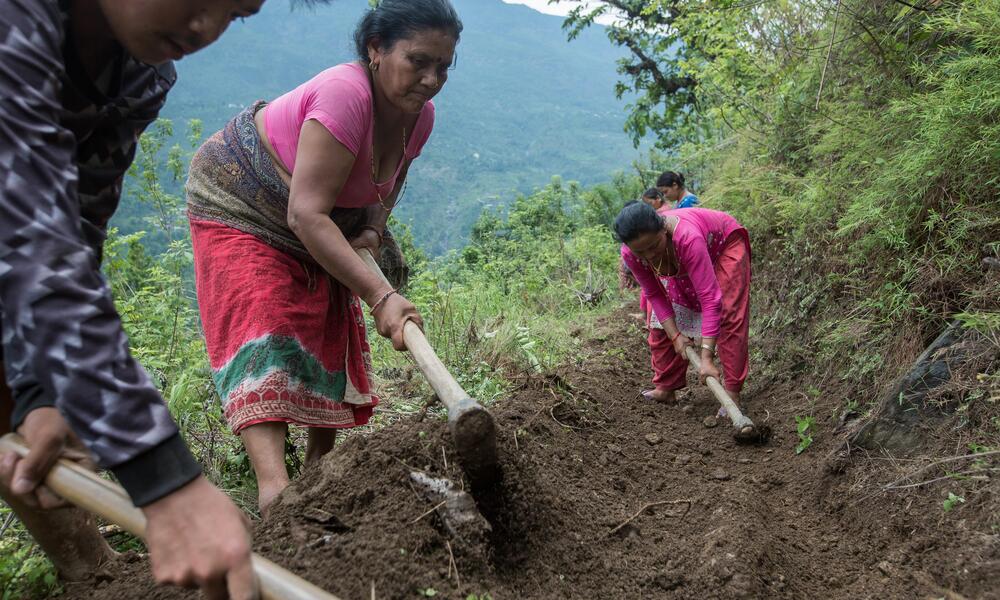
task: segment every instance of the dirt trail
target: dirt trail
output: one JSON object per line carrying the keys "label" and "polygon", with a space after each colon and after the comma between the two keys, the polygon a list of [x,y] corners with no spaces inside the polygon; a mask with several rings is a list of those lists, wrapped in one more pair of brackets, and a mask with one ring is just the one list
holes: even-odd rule
{"label": "dirt trail", "polygon": [[[708,390],[693,385],[677,407],[651,404],[636,396],[649,377],[643,331],[621,312],[590,335],[582,368],[532,382],[496,408],[505,481],[500,491],[480,496],[481,506],[494,525],[489,540],[480,544],[448,539],[431,505],[409,485],[409,472],[414,469],[459,479],[444,420],[403,421],[371,436],[350,438],[317,471],[292,484],[269,519],[255,526],[257,550],[343,598],[460,598],[488,592],[494,600],[521,598],[999,598],[1000,542],[940,518],[940,499],[934,495],[887,496],[870,493],[883,461],[857,460],[839,475],[827,472],[827,457],[843,440],[825,429],[808,452],[795,456],[794,416],[803,404],[791,382],[753,381],[748,390],[750,416],[773,425],[774,437],[766,448],[736,446],[725,424],[709,429],[701,422],[717,408]],[[143,560],[132,560],[115,579],[71,592],[69,598],[181,598],[195,595],[153,588]],[[829,414],[844,398],[825,389],[816,414]]]}

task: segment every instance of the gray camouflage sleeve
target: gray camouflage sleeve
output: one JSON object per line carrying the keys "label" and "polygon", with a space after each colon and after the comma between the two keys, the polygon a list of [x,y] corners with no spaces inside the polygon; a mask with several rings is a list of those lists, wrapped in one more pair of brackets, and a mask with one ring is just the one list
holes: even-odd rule
{"label": "gray camouflage sleeve", "polygon": [[[49,397],[102,466],[113,470],[139,507],[174,491],[200,474],[201,470],[183,442],[165,404],[140,365],[129,353],[127,340],[94,251],[82,238],[73,135],[60,124],[60,75],[63,71],[61,19],[54,1],[0,0],[0,329],[8,381],[18,403],[37,402],[38,397]],[[34,386],[39,392],[18,394]]]}

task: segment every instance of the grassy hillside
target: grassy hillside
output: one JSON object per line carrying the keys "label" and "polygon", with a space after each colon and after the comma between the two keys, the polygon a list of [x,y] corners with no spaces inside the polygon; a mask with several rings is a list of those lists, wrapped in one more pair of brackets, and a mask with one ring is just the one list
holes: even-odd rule
{"label": "grassy hillside", "polygon": [[[687,63],[703,83],[702,126],[708,125],[712,138],[685,144],[676,160],[705,183],[704,200],[738,214],[758,239],[783,247],[782,261],[808,264],[789,302],[801,302],[802,316],[823,316],[810,321],[809,352],[818,371],[840,370],[839,377],[886,381],[938,334],[948,319],[957,317],[986,331],[1000,331],[1000,282],[983,269],[982,260],[1000,254],[1000,134],[1000,101],[995,91],[1000,82],[1000,1],[942,2],[927,10],[916,10],[894,2],[872,2],[841,15],[836,32],[832,15],[813,5],[772,13],[771,32],[800,21],[818,24],[795,42],[825,49],[807,54],[786,53],[769,38],[750,40],[750,33],[724,29],[728,21],[720,20],[715,40],[734,35],[740,50]],[[719,17],[738,24],[747,15],[731,14]]]}
{"label": "grassy hillside", "polygon": [[[735,553],[737,567],[765,568],[776,597],[982,597],[996,586],[1000,446],[1000,1],[713,3],[698,0],[647,3],[657,17],[672,18],[685,57],[677,67],[696,80],[698,101],[669,134],[676,139],[676,153],[654,158],[649,172],[672,166],[688,173],[707,207],[729,210],[749,228],[755,255],[748,398],[754,416],[767,413],[778,439],[759,456],[759,481],[700,470],[690,481],[677,481],[678,495],[708,481],[726,492],[702,491],[702,527],[668,560],[686,561],[696,569],[718,550],[719,506],[734,506],[747,547],[766,554]],[[556,181],[528,195],[513,198],[506,212],[486,211],[470,223],[466,246],[431,260],[404,244],[417,269],[406,293],[422,310],[431,342],[469,393],[486,402],[505,397],[514,388],[547,379],[553,403],[534,414],[568,435],[588,435],[607,421],[605,397],[572,404],[606,420],[564,427],[552,410],[577,401],[565,395],[560,370],[583,370],[582,349],[599,318],[632,318],[613,310],[622,301],[634,308],[634,298],[614,293],[616,248],[607,225],[624,202],[650,181],[626,174],[611,178],[620,157],[594,169],[594,178],[612,182],[587,188]],[[255,488],[246,456],[237,440],[225,433],[184,274],[191,268],[188,241],[180,236],[169,253],[152,257],[139,236],[112,237],[105,266],[135,352],[153,374],[207,474],[252,511]],[[919,425],[927,446],[899,459],[855,451],[853,467],[830,460],[838,457],[850,428],[899,398],[885,396],[892,379],[900,377],[927,345],[952,319],[976,330],[990,350],[949,375],[954,377],[945,392],[929,400],[936,416]],[[431,394],[406,358],[373,336],[373,359],[385,399],[374,425],[418,412]],[[19,526],[0,541],[0,585],[37,597],[56,587],[51,570]],[[504,120],[489,118],[489,110],[523,114],[512,101],[533,87],[518,85],[517,70],[493,75],[491,94],[477,90],[483,121],[461,121],[475,110],[456,111],[450,120],[477,132]],[[643,457],[670,447],[687,459],[670,463],[678,471],[698,467],[697,454],[734,466],[730,448],[638,442]],[[677,433],[702,431],[700,421],[674,408],[648,407],[642,424]],[[550,143],[539,131],[574,133],[553,125],[542,110],[533,128],[503,130],[519,137],[521,148]],[[451,168],[475,171],[466,155],[481,139],[442,146],[463,159],[439,163],[443,173],[427,181],[446,181]],[[638,372],[638,352],[626,353],[615,339],[596,347],[616,370],[615,361],[631,361],[620,373]],[[235,60],[263,43],[246,28],[231,36],[243,46],[219,46]],[[177,205],[143,190],[161,215],[161,229],[173,227]],[[255,85],[258,79],[290,77],[258,63],[235,76]],[[502,44],[518,22],[496,21],[494,44]],[[638,376],[601,383],[637,391],[646,381]],[[608,495],[616,500],[647,476],[639,472]],[[601,455],[611,440],[582,448],[588,459]],[[461,57],[455,83],[472,61],[474,44]],[[867,577],[885,594],[849,588]],[[530,31],[507,54],[533,47]],[[847,565],[834,579],[819,566]],[[732,573],[704,588],[721,591]],[[528,411],[517,415],[526,430],[533,420]],[[407,211],[430,201],[409,197]],[[663,479],[648,498],[663,498]],[[296,24],[283,35],[306,37]],[[553,70],[535,88],[559,79]],[[479,153],[501,164],[507,155]],[[414,221],[414,230],[443,220]],[[481,57],[499,65],[504,53]],[[626,518],[603,517],[608,528]],[[292,446],[290,465],[302,457]],[[600,545],[622,543],[602,536]]]}

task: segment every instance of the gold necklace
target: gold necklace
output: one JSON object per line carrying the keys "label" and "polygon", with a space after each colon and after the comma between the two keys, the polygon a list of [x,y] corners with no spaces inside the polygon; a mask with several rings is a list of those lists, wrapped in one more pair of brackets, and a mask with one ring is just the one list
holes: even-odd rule
{"label": "gold necklace", "polygon": [[[657,264],[654,268],[655,273],[660,277],[666,276],[661,272],[662,264],[664,259],[665,253],[661,254],[661,255]],[[668,239],[667,243],[670,244],[670,242]]]}
{"label": "gold necklace", "polygon": [[[404,187],[401,191],[394,206],[390,208],[385,205],[384,200],[379,191],[379,185],[377,181],[377,173],[375,161],[374,132],[373,130],[373,137],[371,149],[371,176],[376,195],[380,204],[387,214],[391,214],[392,211],[402,198],[406,183],[404,182]],[[400,161],[405,160],[406,156],[407,139],[405,125],[402,130],[402,155]]]}
{"label": "gold necklace", "polygon": [[661,270],[663,260],[663,256],[662,253],[660,259],[658,262],[656,267],[654,267],[654,270],[659,277],[663,277]]}

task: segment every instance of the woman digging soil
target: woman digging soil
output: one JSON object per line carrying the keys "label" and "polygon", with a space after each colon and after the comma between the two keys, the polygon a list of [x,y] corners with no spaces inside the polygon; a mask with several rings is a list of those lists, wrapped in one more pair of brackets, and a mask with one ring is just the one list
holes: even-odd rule
{"label": "woman digging soil", "polygon": [[[751,274],[749,237],[746,229],[727,213],[699,208],[659,211],[644,203],[632,202],[625,206],[615,220],[615,231],[622,244],[621,254],[624,262],[636,278],[670,342],[653,355],[653,363],[657,373],[656,390],[646,396],[667,403],[676,403],[676,390],[685,388],[687,360],[683,349],[694,344],[691,338],[700,338],[701,364],[698,375],[703,384],[709,376],[722,379],[726,390],[736,404],[740,403],[740,393],[748,371],[749,292]],[[714,363],[717,348],[724,373],[723,378]],[[665,287],[660,278],[666,278],[670,283]]]}
{"label": "woman digging soil", "polygon": [[354,35],[358,61],[333,67],[270,103],[257,101],[206,142],[194,158],[187,187],[198,297],[213,375],[230,428],[243,439],[256,474],[262,515],[289,482],[284,459],[285,439],[289,423],[309,428],[306,463],[309,467],[333,448],[337,429],[366,425],[378,400],[372,392],[370,352],[359,297],[370,306],[378,332],[403,351],[403,325],[409,320],[422,324],[414,305],[369,270],[354,249],[366,248],[399,266],[403,260],[385,225],[400,196],[409,167],[431,134],[434,118],[432,99],[445,85],[463,25],[448,0],[385,0],[366,13]]}

